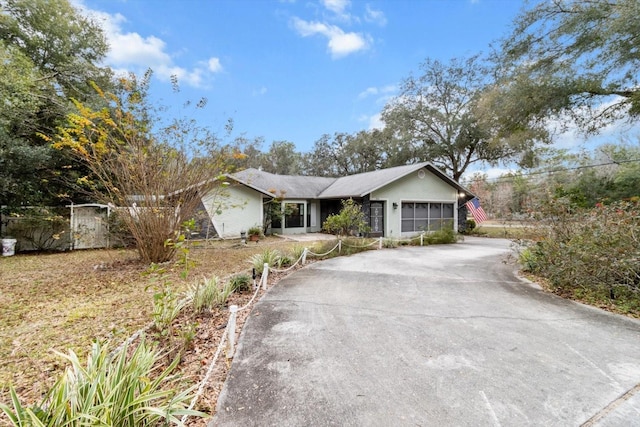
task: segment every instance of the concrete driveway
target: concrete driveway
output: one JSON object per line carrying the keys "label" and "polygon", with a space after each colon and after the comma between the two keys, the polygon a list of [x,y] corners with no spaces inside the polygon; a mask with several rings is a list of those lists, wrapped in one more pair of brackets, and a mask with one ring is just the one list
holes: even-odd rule
{"label": "concrete driveway", "polygon": [[508,240],[468,238],[463,242],[451,245],[373,251],[313,264],[285,278],[258,303],[243,330],[236,356],[218,404],[218,413],[210,425],[221,426],[577,426],[640,426],[640,322],[544,294],[537,286],[520,281],[514,274],[514,264],[506,260],[510,252]]}

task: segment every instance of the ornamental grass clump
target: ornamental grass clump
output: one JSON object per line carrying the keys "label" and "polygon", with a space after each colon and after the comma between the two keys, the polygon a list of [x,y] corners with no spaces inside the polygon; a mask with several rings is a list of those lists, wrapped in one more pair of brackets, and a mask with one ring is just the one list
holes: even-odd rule
{"label": "ornamental grass clump", "polygon": [[370,250],[376,249],[378,248],[377,241],[370,239],[355,237],[347,237],[342,240],[340,256],[341,255],[347,256]]}
{"label": "ornamental grass clump", "polygon": [[219,279],[215,276],[197,283],[187,292],[187,298],[191,299],[193,308],[196,313],[202,313],[207,310],[211,310],[214,308],[222,308],[227,301],[229,297],[235,290],[234,285],[230,282],[221,287],[219,285]]}
{"label": "ornamental grass clump", "polygon": [[234,291],[243,292],[250,291],[252,286],[251,277],[246,274],[240,274],[232,277],[229,282]]}
{"label": "ornamental grass clump", "polygon": [[64,373],[51,388],[39,404],[27,407],[21,403],[14,389],[9,389],[13,405],[0,404],[0,408],[13,426],[75,426],[88,425],[122,427],[139,427],[165,425],[182,425],[180,418],[184,415],[203,417],[205,413],[186,409],[192,397],[193,388],[179,392],[174,387],[178,386],[178,377],[172,374],[178,364],[178,358],[164,368],[161,363],[163,356],[158,350],[151,348],[143,340],[128,356],[129,348],[124,346],[111,353],[107,344],[94,343],[84,366],[72,350],[67,354],[58,353],[69,365]]}
{"label": "ornamental grass clump", "polygon": [[275,249],[271,249],[267,248],[262,253],[256,254],[250,258],[250,262],[255,269],[257,273],[262,274],[263,272],[265,262],[271,267],[275,267],[280,265],[280,260],[282,256],[281,252]]}
{"label": "ornamental grass clump", "polygon": [[316,259],[326,259],[338,256],[340,255],[337,248],[338,240],[325,240],[323,241],[317,242],[311,247],[310,251],[315,254],[320,254],[318,255],[311,255]]}
{"label": "ornamental grass clump", "polygon": [[297,260],[301,259],[302,256],[306,248],[300,245],[296,245],[290,250],[291,258],[297,261]]}

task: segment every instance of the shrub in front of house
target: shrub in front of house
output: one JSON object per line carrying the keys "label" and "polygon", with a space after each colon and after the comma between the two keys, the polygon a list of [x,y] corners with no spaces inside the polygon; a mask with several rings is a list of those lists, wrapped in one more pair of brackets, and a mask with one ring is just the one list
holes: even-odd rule
{"label": "shrub in front of house", "polygon": [[328,217],[323,224],[323,230],[328,233],[341,236],[358,235],[369,232],[369,227],[365,219],[365,215],[360,206],[352,199],[342,200],[342,210],[337,214],[333,214]]}
{"label": "shrub in front of house", "polygon": [[446,244],[455,243],[457,240],[457,238],[453,228],[447,227],[442,228],[442,229],[428,233],[424,235],[423,241],[425,245],[438,244]]}
{"label": "shrub in front of house", "polygon": [[251,227],[247,230],[247,235],[250,236],[264,237],[263,230],[261,226],[256,225]]}
{"label": "shrub in front of house", "polygon": [[474,233],[477,226],[476,222],[472,219],[468,219],[465,221],[463,233],[469,235]]}

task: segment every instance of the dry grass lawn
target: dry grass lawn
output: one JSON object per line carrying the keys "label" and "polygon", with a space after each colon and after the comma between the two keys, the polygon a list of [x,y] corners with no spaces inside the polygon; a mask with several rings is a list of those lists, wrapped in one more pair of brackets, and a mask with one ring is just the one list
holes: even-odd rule
{"label": "dry grass lawn", "polygon": [[473,230],[473,234],[486,237],[513,239],[535,239],[538,237],[540,225],[532,222],[510,221],[489,220],[479,225]]}
{"label": "dry grass lawn", "polygon": [[[150,322],[154,288],[145,272],[148,267],[137,261],[137,253],[132,250],[88,250],[50,254],[22,254],[0,258],[0,401],[7,402],[7,386],[11,384],[16,387],[20,396],[30,402],[38,400],[63,369],[59,358],[51,350],[65,352],[70,348],[83,357],[94,339],[107,339],[119,344],[136,331]],[[196,262],[185,281],[180,276],[181,268],[173,263],[167,265],[168,279],[175,291],[184,290],[188,284],[203,277],[222,276],[250,271],[249,257],[269,247],[288,253],[296,244],[276,237],[270,237],[259,242],[242,245],[237,241],[226,241],[203,244],[193,243],[188,257]]]}

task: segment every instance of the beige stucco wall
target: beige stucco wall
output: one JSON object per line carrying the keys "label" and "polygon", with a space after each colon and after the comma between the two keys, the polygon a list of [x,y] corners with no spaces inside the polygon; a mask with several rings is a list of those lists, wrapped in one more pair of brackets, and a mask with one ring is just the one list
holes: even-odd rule
{"label": "beige stucco wall", "polygon": [[[401,232],[401,205],[403,201],[422,202],[443,202],[454,203],[454,228],[457,233],[457,221],[458,193],[456,189],[441,179],[436,176],[425,168],[423,168],[424,174],[423,178],[419,178],[419,171],[416,171],[371,193],[370,198],[371,201],[385,201],[385,236],[398,238],[404,236]],[[393,203],[396,203],[398,207],[394,210]]]}
{"label": "beige stucco wall", "polygon": [[211,193],[203,198],[203,202],[208,214],[212,219],[213,224],[219,236],[223,238],[240,238],[240,233],[255,225],[262,225],[263,219],[262,194],[257,191],[239,184],[233,184],[227,187],[223,195],[215,196]]}

